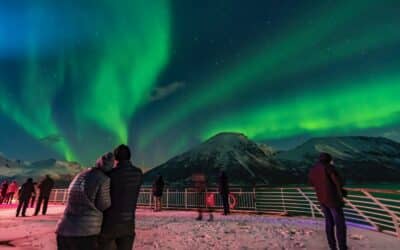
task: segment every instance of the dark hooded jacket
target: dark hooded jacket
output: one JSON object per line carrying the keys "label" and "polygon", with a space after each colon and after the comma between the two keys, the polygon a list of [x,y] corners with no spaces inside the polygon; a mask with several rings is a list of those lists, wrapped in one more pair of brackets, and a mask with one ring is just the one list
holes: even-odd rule
{"label": "dark hooded jacket", "polygon": [[111,184],[110,183],[111,197],[111,207],[104,212],[103,232],[113,231],[116,225],[126,225],[133,230],[135,222],[135,215],[136,207],[143,176],[141,169],[137,168],[129,161],[118,162],[116,167],[109,173]]}
{"label": "dark hooded jacket", "polygon": [[60,220],[57,226],[56,233],[62,236],[89,236],[98,235],[100,232],[103,219],[103,211],[110,207],[111,203],[110,194],[110,178],[98,167],[88,169],[77,175],[71,183],[68,190],[69,195],[63,217]]}

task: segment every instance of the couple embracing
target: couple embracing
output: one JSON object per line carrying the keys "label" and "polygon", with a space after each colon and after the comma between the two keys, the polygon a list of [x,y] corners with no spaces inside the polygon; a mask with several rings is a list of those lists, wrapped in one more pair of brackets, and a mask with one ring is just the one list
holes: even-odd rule
{"label": "couple embracing", "polygon": [[137,201],[142,180],[142,171],[130,162],[131,154],[129,147],[125,145],[120,145],[114,151],[114,153],[107,153],[99,158],[96,162],[95,167],[86,170],[77,175],[71,183],[68,190],[69,195],[64,214],[58,223],[56,232],[57,236],[57,246],[59,250],[73,250],[77,249],[98,250],[107,250],[111,249],[126,250],[131,250],[135,237],[135,214]]}

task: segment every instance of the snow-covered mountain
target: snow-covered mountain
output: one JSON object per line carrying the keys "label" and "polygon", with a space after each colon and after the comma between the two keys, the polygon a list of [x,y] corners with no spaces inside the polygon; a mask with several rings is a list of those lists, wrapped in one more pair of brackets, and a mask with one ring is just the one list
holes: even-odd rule
{"label": "snow-covered mountain", "polygon": [[205,173],[212,183],[215,181],[221,168],[226,170],[231,182],[245,184],[259,183],[272,184],[277,181],[284,182],[295,181],[294,171],[290,171],[273,158],[273,150],[265,145],[261,147],[257,144],[249,140],[245,135],[238,133],[220,133],[211,138],[193,149],[171,159],[165,163],[147,172],[145,176],[145,181],[152,181],[157,174],[161,174],[171,183],[186,181],[190,180],[192,174],[200,170]]}
{"label": "snow-covered mountain", "polygon": [[327,137],[311,139],[303,144],[291,150],[280,152],[275,156],[282,164],[288,167],[294,167],[302,171],[306,171],[315,161],[321,152],[328,152],[334,157],[334,163],[339,170],[349,182],[376,182],[395,181],[400,182],[400,143],[381,137],[371,137],[349,136],[347,137]]}
{"label": "snow-covered mountain", "polygon": [[163,164],[151,170],[145,174],[145,181],[151,182],[157,174],[163,175],[165,179],[171,183],[184,183],[190,180],[191,175],[198,170],[202,170],[211,178],[211,182],[215,180],[220,168],[226,168],[231,183],[242,184],[265,183],[271,184],[306,183],[308,170],[317,160],[320,152],[329,152],[334,158],[335,164],[348,183],[363,183],[400,182],[400,143],[384,138],[366,137],[334,137],[314,138],[291,150],[277,152],[265,144],[258,144],[251,141],[243,134],[233,133],[221,133],[211,138],[202,144],[183,154],[175,157]]}
{"label": "snow-covered mountain", "polygon": [[28,162],[24,161],[7,159],[4,154],[0,154],[0,179],[15,179],[19,182],[24,182],[27,178],[32,177],[36,182],[43,178],[46,174],[50,174],[55,181],[60,184],[67,183],[79,172],[84,168],[80,164],[73,162],[67,162],[59,161],[54,159],[42,160],[44,161]]}

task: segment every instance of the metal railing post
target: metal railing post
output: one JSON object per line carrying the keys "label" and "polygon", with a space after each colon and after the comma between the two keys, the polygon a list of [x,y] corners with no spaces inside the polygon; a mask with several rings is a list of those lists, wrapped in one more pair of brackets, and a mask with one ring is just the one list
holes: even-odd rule
{"label": "metal railing post", "polygon": [[254,210],[257,211],[257,207],[256,192],[256,188],[254,185],[253,190],[253,196],[254,206]]}
{"label": "metal railing post", "polygon": [[57,199],[58,189],[55,189],[54,195],[54,199],[53,202],[57,202]]}
{"label": "metal railing post", "polygon": [[152,194],[153,193],[149,192],[149,204],[150,210],[152,208],[152,204],[153,200]]}
{"label": "metal railing post", "polygon": [[185,188],[184,197],[185,209],[187,209],[188,208],[187,203],[187,197],[188,199],[187,194],[187,188]]}
{"label": "metal railing post", "polygon": [[371,220],[369,219],[367,215],[362,212],[364,211],[362,211],[356,207],[356,205],[351,202],[351,201],[345,198],[344,199],[345,203],[348,205],[362,217],[376,229],[374,230],[380,231],[380,227],[375,223]]}
{"label": "metal railing post", "polygon": [[169,208],[169,187],[167,190],[166,204],[166,208]]}
{"label": "metal railing post", "polygon": [[321,211],[312,201],[300,188],[296,188],[296,189],[309,203],[310,208],[311,212],[312,218],[315,218],[315,213],[314,209],[316,209],[322,216],[322,212]]}
{"label": "metal railing post", "polygon": [[66,201],[67,196],[68,192],[67,190],[64,190],[64,193],[62,203],[64,204]]}
{"label": "metal railing post", "polygon": [[372,200],[380,207],[391,216],[395,230],[396,230],[397,237],[400,238],[400,223],[399,225],[400,218],[391,210],[381,202],[375,197],[365,190],[362,190],[362,193]]}
{"label": "metal railing post", "polygon": [[287,212],[286,209],[284,195],[283,188],[279,188],[281,189],[281,198],[282,202],[283,212],[286,213]]}

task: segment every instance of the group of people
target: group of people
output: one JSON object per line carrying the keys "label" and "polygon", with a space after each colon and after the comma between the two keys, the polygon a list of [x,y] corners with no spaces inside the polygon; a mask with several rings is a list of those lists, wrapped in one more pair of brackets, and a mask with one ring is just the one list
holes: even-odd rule
{"label": "group of people", "polygon": [[38,184],[34,182],[32,178],[28,178],[26,182],[19,187],[18,183],[15,180],[10,183],[8,181],[4,181],[1,185],[1,191],[0,204],[5,204],[9,205],[13,203],[15,197],[16,199],[17,197],[18,203],[16,214],[16,217],[20,216],[25,217],[28,206],[32,208],[34,207],[37,196],[39,197],[36,203],[36,208],[34,214],[35,216],[38,215],[42,207],[42,213],[44,216],[47,212],[48,203],[51,191],[53,187],[54,182],[49,175],[45,175],[47,176]]}
{"label": "group of people", "polygon": [[16,213],[16,217],[21,216],[26,218],[26,211],[30,203],[30,207],[33,207],[39,193],[39,197],[36,203],[36,207],[35,209],[34,216],[38,215],[42,208],[42,215],[46,215],[47,211],[48,204],[50,196],[54,183],[53,179],[47,174],[44,179],[38,184],[34,183],[32,178],[28,178],[26,182],[22,185],[18,191],[18,205]]}
{"label": "group of people", "polygon": [[131,250],[135,239],[135,214],[137,201],[143,177],[141,169],[134,166],[131,162],[131,153],[129,147],[125,145],[120,145],[112,152],[106,153],[97,160],[95,166],[80,173],[73,179],[68,189],[69,195],[64,213],[57,225],[56,231],[57,237],[57,246],[59,250],[88,249],[95,250],[100,249],[109,250],[107,249]]}
{"label": "group of people", "polygon": [[14,197],[15,193],[17,193],[19,189],[19,187],[16,181],[15,180],[10,183],[6,180],[2,182],[0,192],[0,204],[12,204]]}

